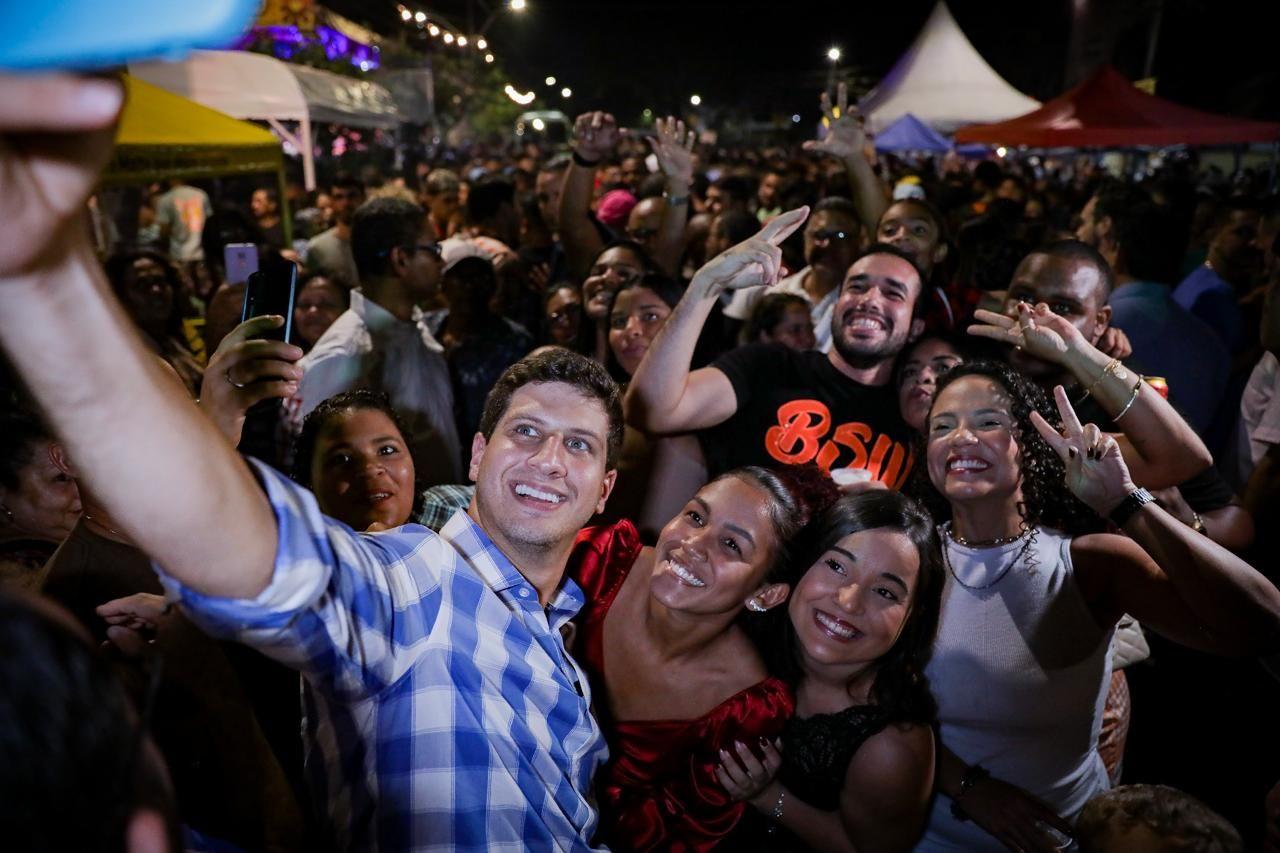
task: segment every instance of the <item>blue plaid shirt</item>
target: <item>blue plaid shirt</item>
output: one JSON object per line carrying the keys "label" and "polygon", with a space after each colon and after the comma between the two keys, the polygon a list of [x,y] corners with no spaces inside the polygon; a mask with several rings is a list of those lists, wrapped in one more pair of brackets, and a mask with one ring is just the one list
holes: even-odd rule
{"label": "blue plaid shirt", "polygon": [[589,783],[607,756],[607,746],[589,710],[588,678],[565,650],[560,630],[584,604],[581,589],[568,578],[546,611],[540,606],[537,592],[464,511],[458,511],[438,535],[414,524],[380,534],[359,534],[320,513],[313,495],[265,466],[254,463],[277,519],[279,541],[272,582],[254,601],[203,596],[160,572],[169,593],[206,632],[243,642],[303,672],[307,772],[318,802],[326,802],[338,849],[385,850],[587,850],[598,819]]}

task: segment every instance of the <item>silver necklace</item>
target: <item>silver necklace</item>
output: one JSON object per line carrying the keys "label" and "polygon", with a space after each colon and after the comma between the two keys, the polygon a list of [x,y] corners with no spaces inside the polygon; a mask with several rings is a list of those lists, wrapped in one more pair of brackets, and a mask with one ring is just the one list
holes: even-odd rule
{"label": "silver necklace", "polygon": [[1033,529],[1028,529],[1015,536],[992,540],[981,545],[969,542],[955,535],[951,529],[951,522],[948,521],[942,526],[947,539],[966,547],[994,547],[1013,543],[1021,539],[1026,539],[1022,547],[1017,550],[1010,561],[1001,567],[992,579],[982,585],[971,585],[962,580],[956,572],[950,558],[948,545],[944,542],[943,551],[943,559],[949,573],[962,587],[971,590],[987,589],[1000,581],[1027,553],[1034,541]]}
{"label": "silver necklace", "polygon": [[948,521],[943,524],[945,534],[958,544],[967,547],[979,548],[994,547],[1013,543],[1026,536],[1028,531],[1024,530],[1007,537],[1000,537],[984,540],[968,540],[954,532],[952,522]]}

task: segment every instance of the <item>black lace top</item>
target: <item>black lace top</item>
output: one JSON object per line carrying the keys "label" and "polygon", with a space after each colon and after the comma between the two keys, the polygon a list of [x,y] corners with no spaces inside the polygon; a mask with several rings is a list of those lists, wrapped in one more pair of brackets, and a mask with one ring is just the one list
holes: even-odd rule
{"label": "black lace top", "polygon": [[805,718],[793,717],[783,730],[783,763],[779,773],[780,782],[795,796],[822,810],[832,811],[838,808],[840,794],[849,763],[856,752],[867,739],[881,731],[888,723],[887,715],[876,705],[859,705],[831,714],[820,714]]}

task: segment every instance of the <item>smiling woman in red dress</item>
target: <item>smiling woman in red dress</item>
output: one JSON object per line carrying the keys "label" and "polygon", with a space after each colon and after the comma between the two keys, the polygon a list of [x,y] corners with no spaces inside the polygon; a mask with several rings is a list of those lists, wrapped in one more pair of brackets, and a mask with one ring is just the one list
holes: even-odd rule
{"label": "smiling woman in red dress", "polygon": [[728,473],[703,487],[662,531],[655,547],[644,547],[630,522],[584,530],[570,565],[586,596],[576,654],[592,678],[593,706],[610,746],[610,762],[596,775],[602,823],[596,840],[618,850],[710,850],[743,830],[744,804],[732,801],[715,776],[721,750],[776,737],[793,711],[793,700],[785,684],[769,675],[739,622],[785,602],[789,588],[771,581],[789,562],[788,543],[816,511],[835,497],[834,486],[815,472],[774,472],[760,468],[743,468]]}

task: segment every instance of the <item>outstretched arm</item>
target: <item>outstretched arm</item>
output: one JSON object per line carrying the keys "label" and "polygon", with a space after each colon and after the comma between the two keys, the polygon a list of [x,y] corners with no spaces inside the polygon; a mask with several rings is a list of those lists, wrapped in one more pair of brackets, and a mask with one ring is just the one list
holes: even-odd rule
{"label": "outstretched arm", "polygon": [[605,244],[590,217],[590,206],[596,170],[595,166],[581,166],[579,160],[597,164],[612,152],[623,134],[612,115],[600,111],[580,115],[575,121],[573,147],[575,156],[566,173],[560,198],[559,225],[569,271],[576,281],[584,280],[591,264]]}
{"label": "outstretched arm", "polygon": [[837,91],[837,103],[834,108],[826,91],[821,96],[821,107],[828,126],[824,139],[804,142],[803,149],[836,157],[845,167],[853,194],[853,201],[866,232],[873,240],[881,217],[888,206],[888,193],[864,154],[866,136],[856,109],[848,107],[847,84],[839,83]]}
{"label": "outstretched arm", "polygon": [[777,216],[754,237],[729,249],[707,263],[695,275],[680,302],[648,350],[631,381],[623,405],[629,422],[641,429],[662,435],[711,427],[726,420],[736,411],[737,402],[733,387],[724,373],[713,367],[690,372],[690,364],[698,336],[717,298],[726,289],[766,285],[776,281],[781,259],[780,243],[805,221],[809,210],[804,207]]}
{"label": "outstretched arm", "polygon": [[0,341],[92,489],[131,539],[185,584],[214,596],[253,597],[269,583],[276,546],[275,522],[266,499],[246,465],[206,417],[170,387],[111,292],[79,221],[80,211],[111,151],[112,127],[122,102],[121,88],[116,83],[63,76],[0,78],[0,216],[14,237],[0,245]]}
{"label": "outstretched arm", "polygon": [[1068,320],[1053,313],[1045,303],[1032,306],[1021,304],[1017,318],[981,309],[975,312],[976,324],[969,326],[969,333],[1024,348],[1029,355],[1065,367],[1125,432],[1115,435],[1133,482],[1153,490],[1181,484],[1210,467],[1213,458],[1198,435],[1165,399],[1130,370],[1097,349]]}
{"label": "outstretched arm", "polygon": [[[1112,624],[1125,612],[1174,640],[1207,652],[1242,655],[1270,653],[1280,649],[1280,590],[1240,558],[1178,521],[1152,501],[1120,521],[1127,538],[1104,534],[1080,537],[1071,545],[1080,583],[1100,625]],[[1061,386],[1056,387],[1055,396],[1063,424],[1061,434],[1033,411],[1031,422],[1064,462],[1067,488],[1105,519],[1135,490],[1115,438],[1103,433],[1093,424],[1081,426]]]}

